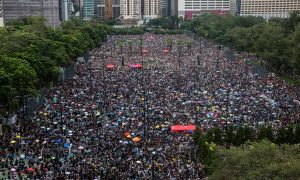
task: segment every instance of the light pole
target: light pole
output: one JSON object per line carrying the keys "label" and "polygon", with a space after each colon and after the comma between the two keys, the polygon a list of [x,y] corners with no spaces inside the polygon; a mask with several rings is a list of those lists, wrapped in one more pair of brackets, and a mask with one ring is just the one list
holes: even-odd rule
{"label": "light pole", "polygon": [[155,180],[155,169],[154,164],[155,166],[154,157],[156,155],[156,151],[154,149],[151,154],[152,154],[152,180]]}
{"label": "light pole", "polygon": [[230,89],[228,87],[227,92],[227,96],[226,100],[227,98],[226,105],[227,115],[225,124],[226,128],[225,126],[226,138],[226,148],[229,148],[228,137],[228,125],[229,111],[229,93]]}

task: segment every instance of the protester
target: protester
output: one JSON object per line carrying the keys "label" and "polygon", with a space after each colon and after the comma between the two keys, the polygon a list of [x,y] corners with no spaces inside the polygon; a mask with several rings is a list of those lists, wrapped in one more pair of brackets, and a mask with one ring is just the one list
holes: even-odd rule
{"label": "protester", "polygon": [[[216,126],[225,127],[225,122],[238,126],[243,125],[253,126],[255,129],[262,124],[269,124],[275,129],[290,123],[295,123],[299,121],[300,111],[295,89],[272,74],[264,76],[252,73],[250,65],[246,65],[246,61],[227,59],[223,51],[218,49],[215,44],[196,41],[194,46],[190,49],[185,45],[178,49],[176,41],[189,39],[188,35],[161,35],[145,34],[141,36],[129,35],[111,36],[101,49],[95,49],[91,63],[83,63],[78,65],[77,70],[73,77],[61,85],[49,91],[47,102],[42,108],[37,110],[34,116],[28,124],[26,132],[21,132],[21,123],[14,126],[11,134],[6,134],[1,141],[1,160],[0,171],[5,180],[23,176],[34,179],[171,179],[200,179],[204,178],[201,165],[195,161],[191,132],[172,132],[170,127],[174,125],[196,125],[203,131]],[[121,48],[116,46],[116,42],[122,40],[133,40],[132,53],[128,44]],[[165,43],[167,37],[171,38],[174,42],[171,50]],[[142,57],[138,41],[143,38],[143,48],[144,52]],[[242,54],[238,57],[251,59],[248,54]],[[132,64],[140,64],[143,68],[137,68]],[[197,54],[201,60],[198,64]]]}

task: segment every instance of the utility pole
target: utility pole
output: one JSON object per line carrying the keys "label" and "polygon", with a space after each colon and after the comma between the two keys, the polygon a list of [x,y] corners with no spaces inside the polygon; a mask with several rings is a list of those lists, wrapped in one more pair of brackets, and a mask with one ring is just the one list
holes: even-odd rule
{"label": "utility pole", "polygon": [[226,138],[226,148],[229,148],[228,137],[228,125],[229,111],[229,93],[230,89],[228,87],[227,92],[227,98],[226,105],[227,115],[225,124],[226,128],[225,126]]}

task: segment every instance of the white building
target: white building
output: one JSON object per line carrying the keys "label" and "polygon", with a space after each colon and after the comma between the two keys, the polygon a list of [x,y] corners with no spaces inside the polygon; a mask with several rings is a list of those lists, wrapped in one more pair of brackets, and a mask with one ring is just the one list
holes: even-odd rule
{"label": "white building", "polygon": [[72,15],[73,10],[74,12],[73,4],[71,0],[61,0],[60,3],[60,20],[62,21],[66,21],[70,19]]}
{"label": "white building", "polygon": [[120,6],[121,18],[124,19],[141,19],[141,0],[121,0],[120,2]]}
{"label": "white building", "polygon": [[4,26],[3,13],[3,11],[2,0],[0,0],[0,27]]}
{"label": "white building", "polygon": [[178,16],[181,17],[188,19],[191,19],[196,16],[205,12],[210,12],[221,15],[229,13],[230,9],[230,0],[178,0]]}
{"label": "white building", "polygon": [[250,16],[248,15],[255,16],[260,16],[267,20],[273,17],[286,18],[288,17],[291,12],[295,11],[300,10],[300,0],[242,0],[241,2],[241,6],[240,15],[243,16]]}
{"label": "white building", "polygon": [[144,16],[145,18],[149,18],[152,19],[161,17],[161,0],[144,0]]}
{"label": "white building", "polygon": [[238,13],[237,5],[237,1],[235,0],[230,0],[230,14],[235,15],[239,14]]}

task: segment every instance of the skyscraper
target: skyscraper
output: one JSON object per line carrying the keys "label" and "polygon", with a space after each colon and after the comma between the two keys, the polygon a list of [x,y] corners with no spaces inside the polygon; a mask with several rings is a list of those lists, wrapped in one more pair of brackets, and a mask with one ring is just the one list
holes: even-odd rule
{"label": "skyscraper", "polygon": [[2,4],[3,0],[0,0],[0,27],[4,26],[3,15],[3,8]]}
{"label": "skyscraper", "polygon": [[177,16],[178,14],[178,1],[176,0],[160,0],[161,12],[161,16],[164,17],[173,16]]}
{"label": "skyscraper", "polygon": [[95,15],[94,7],[95,3],[95,1],[93,0],[83,0],[82,5],[82,14],[83,20],[91,20]]}
{"label": "skyscraper", "polygon": [[142,16],[141,9],[141,0],[122,0],[120,1],[121,11],[121,17],[124,19],[141,19],[141,14]]}
{"label": "skyscraper", "polygon": [[95,8],[97,18],[102,19],[112,19],[119,18],[120,14],[120,0],[96,0],[96,10]]}
{"label": "skyscraper", "polygon": [[59,16],[59,3],[58,1],[50,0],[52,1],[46,0],[21,0],[23,1],[17,0],[2,0],[2,12],[4,24],[10,21],[30,16],[42,16],[46,19],[48,24],[55,28],[56,27],[60,25]]}
{"label": "skyscraper", "polygon": [[161,17],[161,0],[144,0],[144,14],[145,18],[154,19],[152,18],[157,18]]}
{"label": "skyscraper", "polygon": [[72,15],[73,9],[73,2],[72,4],[71,0],[59,0],[59,9],[60,15],[59,17],[60,21],[65,21],[70,19]]}
{"label": "skyscraper", "polygon": [[219,14],[220,15],[229,13],[230,9],[230,0],[178,0],[178,16],[188,19],[192,19],[193,17],[205,12],[211,12],[215,14]]}

